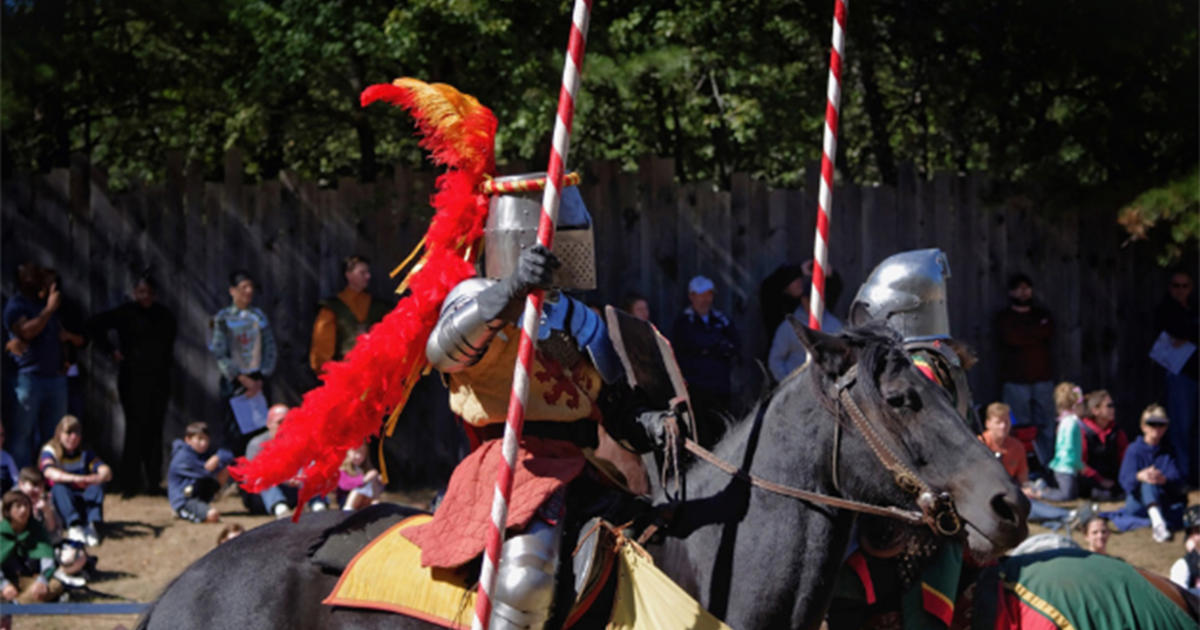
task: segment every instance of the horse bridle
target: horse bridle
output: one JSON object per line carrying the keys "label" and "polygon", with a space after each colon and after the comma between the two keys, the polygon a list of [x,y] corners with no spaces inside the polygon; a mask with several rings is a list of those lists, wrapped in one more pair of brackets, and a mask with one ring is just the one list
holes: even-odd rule
{"label": "horse bridle", "polygon": [[[855,428],[861,433],[879,462],[892,473],[894,482],[904,491],[913,496],[920,510],[908,510],[891,506],[879,506],[792,487],[766,480],[721,459],[689,438],[684,441],[685,448],[694,455],[734,477],[773,493],[813,503],[885,517],[916,525],[925,525],[941,536],[955,536],[962,530],[962,523],[951,496],[945,492],[935,493],[932,488],[898,458],[882,439],[850,394],[850,390],[857,379],[859,366],[853,365],[834,385],[835,397]],[[837,488],[837,457],[841,426],[840,421],[836,424],[833,451],[834,484]],[[765,413],[766,403],[760,405],[760,414]]]}

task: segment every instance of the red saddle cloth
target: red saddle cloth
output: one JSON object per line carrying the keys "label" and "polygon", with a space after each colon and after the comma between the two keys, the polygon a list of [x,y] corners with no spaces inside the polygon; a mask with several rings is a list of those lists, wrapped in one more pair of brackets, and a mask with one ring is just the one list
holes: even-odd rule
{"label": "red saddle cloth", "polygon": [[[453,473],[444,498],[430,522],[403,530],[403,535],[422,549],[421,564],[425,567],[454,568],[473,560],[485,547],[496,480],[502,456],[502,440],[496,439],[484,443],[460,463]],[[580,474],[587,461],[579,447],[569,442],[529,436],[523,438],[519,449],[506,526],[508,532],[523,530],[550,496]]]}

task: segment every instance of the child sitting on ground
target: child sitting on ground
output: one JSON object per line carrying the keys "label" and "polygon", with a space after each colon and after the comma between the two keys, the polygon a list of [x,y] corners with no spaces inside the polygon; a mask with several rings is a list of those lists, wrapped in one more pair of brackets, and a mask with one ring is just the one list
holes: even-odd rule
{"label": "child sitting on ground", "polygon": [[18,490],[11,490],[3,495],[2,502],[3,519],[0,523],[0,565],[3,573],[3,581],[0,585],[0,599],[7,603],[17,602],[23,604],[56,600],[63,593],[63,584],[53,577],[56,569],[53,550],[46,532],[32,517],[32,503],[28,496]]}
{"label": "child sitting on ground", "polygon": [[74,415],[65,415],[58,424],[53,437],[44,446],[39,457],[39,466],[50,485],[50,493],[53,504],[67,529],[66,538],[91,546],[97,546],[100,542],[97,526],[103,522],[104,483],[112,479],[112,471],[94,452],[83,446],[83,431],[81,422]]}
{"label": "child sitting on ground", "polygon": [[1183,518],[1185,536],[1184,543],[1185,555],[1177,560],[1171,566],[1169,576],[1172,582],[1186,589],[1194,595],[1200,596],[1200,505],[1192,505],[1186,511]]}
{"label": "child sitting on ground", "polygon": [[234,455],[226,448],[210,451],[210,441],[207,424],[203,422],[193,422],[186,427],[184,439],[174,439],[168,473],[168,496],[171,508],[179,518],[198,523],[207,522],[212,524],[220,521],[220,513],[209,504],[228,480],[227,466],[233,461]]}
{"label": "child sitting on ground", "polygon": [[52,542],[58,542],[62,535],[61,527],[56,512],[51,504],[45,491],[45,478],[41,471],[32,467],[25,467],[19,471],[17,488],[29,497],[32,503],[32,517],[40,523],[47,533]]}
{"label": "child sitting on ground", "polygon": [[66,586],[73,588],[79,588],[86,585],[86,580],[81,574],[87,564],[89,557],[83,544],[77,541],[62,539],[61,525],[52,504],[47,500],[44,475],[34,467],[25,467],[19,471],[18,489],[30,498],[32,505],[32,519],[42,526],[55,550],[56,561],[59,567],[54,576]]}
{"label": "child sitting on ground", "polygon": [[367,446],[365,442],[359,446],[349,450],[341,467],[337,493],[338,502],[344,511],[354,511],[378,502],[383,489],[378,472],[374,468],[368,456]]}
{"label": "child sitting on ground", "polygon": [[1169,421],[1163,408],[1155,403],[1145,409],[1141,417],[1140,427],[1143,434],[1126,450],[1119,472],[1118,480],[1126,494],[1126,504],[1123,511],[1129,515],[1150,518],[1153,539],[1157,542],[1165,542],[1171,538],[1171,529],[1178,529],[1187,500],[1184,478],[1170,445],[1163,440]]}

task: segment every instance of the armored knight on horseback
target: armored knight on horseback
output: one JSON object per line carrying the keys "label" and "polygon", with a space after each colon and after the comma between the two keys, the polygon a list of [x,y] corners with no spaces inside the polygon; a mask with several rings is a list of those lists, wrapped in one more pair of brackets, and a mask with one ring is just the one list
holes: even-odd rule
{"label": "armored knight on horseback", "polygon": [[[585,470],[586,459],[607,467],[594,457],[605,413],[602,389],[621,386],[622,368],[602,317],[565,291],[595,289],[592,220],[575,186],[563,190],[554,253],[535,244],[540,194],[518,193],[491,197],[483,247],[481,276],[460,282],[445,299],[440,316],[425,349],[430,364],[442,373],[450,392],[450,407],[462,420],[472,442],[479,445],[454,472],[445,498],[431,522],[405,533],[423,549],[422,563],[449,568],[473,559],[484,547],[483,529],[490,505],[478,497],[488,497],[506,416],[519,332],[516,325],[528,292],[535,287],[548,290],[535,346],[526,421],[508,525],[520,531],[504,541],[493,600],[492,628],[541,628],[548,618],[552,604],[568,484]],[[497,185],[538,183],[537,174],[496,179]]]}
{"label": "armored knight on horseback", "polygon": [[[235,472],[251,490],[300,472],[302,498],[329,490],[340,451],[379,431],[379,419],[390,412],[389,435],[416,379],[431,368],[439,371],[449,391],[451,409],[462,421],[474,449],[456,468],[432,521],[403,530],[403,535],[421,548],[421,566],[451,569],[472,563],[485,548],[494,476],[502,455],[501,443],[519,340],[518,322],[526,296],[535,288],[547,291],[530,371],[530,392],[507,518],[508,537],[501,550],[490,628],[540,628],[547,623],[557,593],[560,543],[568,524],[596,514],[633,499],[619,492],[631,478],[646,476],[637,454],[663,442],[664,412],[638,413],[603,318],[567,292],[596,288],[592,219],[570,175],[565,181],[553,252],[536,243],[543,174],[494,178],[493,141],[497,122],[489,109],[449,86],[399,78],[393,84],[373,86],[363,93],[363,105],[380,99],[410,110],[435,161],[447,165],[431,202],[437,212],[418,250],[425,251],[399,287],[406,294],[393,312],[361,339],[344,361],[328,364],[324,386],[308,394],[277,438],[253,461],[239,463]],[[595,455],[602,441],[608,446],[609,459]]]}

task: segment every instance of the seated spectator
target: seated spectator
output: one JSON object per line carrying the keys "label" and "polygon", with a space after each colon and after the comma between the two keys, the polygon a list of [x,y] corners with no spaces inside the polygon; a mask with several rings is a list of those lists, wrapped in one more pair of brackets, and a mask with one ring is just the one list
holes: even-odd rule
{"label": "seated spectator", "polygon": [[[289,515],[295,507],[298,500],[297,481],[293,480],[281,485],[268,488],[259,494],[243,493],[243,503],[251,513],[273,515],[277,518],[283,518]],[[289,409],[286,405],[279,404],[271,407],[268,411],[266,422],[267,431],[254,437],[247,445],[247,458],[252,459],[257,456],[266,442],[274,438]],[[324,496],[311,498],[308,504],[309,509],[315,512],[327,509],[328,505]]]}
{"label": "seated spectator", "polygon": [[[7,451],[0,450],[0,495],[16,487],[18,480],[18,469],[14,459]],[[4,441],[4,429],[0,426],[0,449],[2,449]]]}
{"label": "seated spectator", "polygon": [[1163,408],[1155,403],[1145,409],[1141,418],[1142,435],[1126,450],[1119,472],[1119,482],[1126,494],[1125,512],[1135,516],[1149,516],[1154,540],[1158,542],[1164,542],[1170,539],[1170,525],[1164,513],[1169,513],[1170,518],[1178,528],[1178,522],[1187,499],[1183,473],[1179,468],[1170,445],[1163,442],[1169,423]]}
{"label": "seated spectator", "polygon": [[1041,491],[1041,498],[1052,501],[1067,501],[1076,499],[1079,495],[1079,478],[1083,470],[1082,449],[1082,438],[1079,415],[1083,410],[1083,397],[1081,389],[1073,383],[1063,382],[1057,385],[1054,391],[1055,405],[1058,413],[1054,455],[1047,467],[1053,475],[1053,487],[1047,487]]}
{"label": "seated spectator", "polygon": [[34,467],[25,467],[20,470],[18,478],[18,489],[30,498],[32,505],[32,517],[40,523],[50,537],[52,542],[57,542],[62,536],[62,525],[45,490],[46,485],[43,473]]}
{"label": "seated spectator", "polygon": [[210,503],[228,480],[227,466],[233,461],[234,455],[227,449],[210,450],[210,439],[208,425],[203,422],[192,422],[185,428],[185,438],[174,440],[168,471],[168,496],[171,508],[179,518],[198,523],[207,522],[212,524],[220,521],[220,513]]}
{"label": "seated spectator", "polygon": [[337,495],[339,505],[346,511],[354,511],[378,502],[383,490],[378,471],[373,466],[368,456],[367,445],[364,443],[358,447],[348,450],[340,472]]}
{"label": "seated spectator", "polygon": [[29,497],[17,490],[11,490],[3,495],[2,504],[3,519],[0,523],[0,565],[3,573],[3,581],[0,587],[0,598],[7,603],[17,602],[24,604],[57,600],[63,591],[63,584],[53,576],[56,568],[53,550],[46,532],[32,517],[32,505]]}
{"label": "seated spectator", "polygon": [[1087,394],[1085,398],[1088,415],[1081,420],[1083,472],[1080,481],[1080,496],[1090,496],[1093,500],[1102,501],[1117,500],[1121,498],[1121,489],[1116,480],[1128,441],[1124,433],[1117,428],[1115,421],[1115,406],[1109,393],[1104,390],[1097,390]]}
{"label": "seated spectator", "polygon": [[1111,533],[1110,521],[1105,517],[1096,515],[1085,521],[1082,527],[1085,533],[1088,548],[1091,552],[1095,553],[1108,555],[1107,546]]}
{"label": "seated spectator", "polygon": [[217,545],[219,545],[235,538],[245,532],[245,528],[241,525],[236,523],[232,523],[224,528],[217,537]]}
{"label": "seated spectator", "polygon": [[49,484],[52,501],[62,519],[62,525],[67,528],[66,538],[91,546],[97,546],[100,542],[97,526],[103,523],[104,483],[112,479],[112,471],[93,451],[83,446],[83,430],[81,422],[75,416],[65,415],[55,430],[54,436],[43,448],[39,457],[39,467]]}
{"label": "seated spectator", "polygon": [[1070,515],[1070,511],[1035,500],[1038,495],[1029,485],[1027,457],[1025,449],[1021,442],[1010,435],[1011,427],[1011,410],[1007,404],[998,402],[988,405],[986,410],[985,429],[978,437],[998,458],[1008,474],[1019,484],[1030,498],[1030,512],[1027,520],[1034,522],[1053,522],[1053,530],[1063,526]]}
{"label": "seated spectator", "polygon": [[1194,595],[1200,596],[1200,505],[1195,505],[1188,508],[1184,516],[1185,538],[1185,555],[1177,560],[1170,568],[1169,577],[1171,581],[1187,589]]}
{"label": "seated spectator", "polygon": [[45,479],[41,471],[32,467],[27,467],[20,470],[18,484],[19,490],[30,498],[32,505],[32,519],[42,526],[55,550],[56,560],[59,567],[54,576],[67,587],[78,588],[87,585],[82,573],[87,565],[89,558],[84,545],[78,541],[62,539],[61,525],[56,512],[45,490]]}

